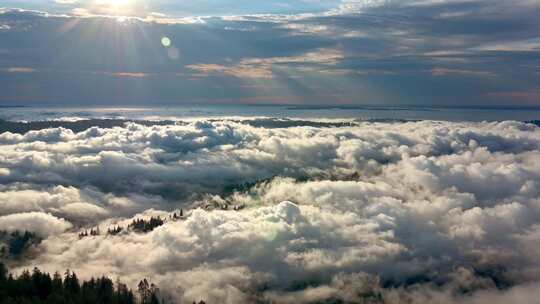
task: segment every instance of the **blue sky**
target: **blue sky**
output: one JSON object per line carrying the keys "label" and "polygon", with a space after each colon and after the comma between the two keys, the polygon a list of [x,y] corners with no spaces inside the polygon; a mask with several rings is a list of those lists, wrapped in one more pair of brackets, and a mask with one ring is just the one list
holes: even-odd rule
{"label": "blue sky", "polygon": [[0,68],[0,104],[98,104],[102,105],[143,104],[272,104],[383,104],[540,106],[540,0],[441,0],[261,1],[227,0],[185,1],[105,0],[83,1],[70,0],[42,1],[9,0],[0,2]]}

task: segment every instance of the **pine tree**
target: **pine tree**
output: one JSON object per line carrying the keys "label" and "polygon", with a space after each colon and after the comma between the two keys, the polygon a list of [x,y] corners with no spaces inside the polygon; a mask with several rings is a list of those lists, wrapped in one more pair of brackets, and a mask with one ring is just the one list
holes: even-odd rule
{"label": "pine tree", "polygon": [[155,293],[152,293],[151,297],[150,298],[149,304],[160,304],[158,299]]}
{"label": "pine tree", "polygon": [[[108,278],[104,276],[97,279],[93,278],[87,281],[83,281],[80,286],[76,273],[67,270],[63,281],[60,274],[56,272],[52,277],[47,273],[41,272],[38,268],[34,268],[31,274],[26,270],[22,272],[20,276],[14,277],[0,261],[0,304],[11,303],[22,304],[31,303],[66,304],[134,304],[134,297],[132,291],[128,289],[126,285],[118,283],[118,287],[115,291],[113,282]],[[151,301],[151,293],[147,299]]]}

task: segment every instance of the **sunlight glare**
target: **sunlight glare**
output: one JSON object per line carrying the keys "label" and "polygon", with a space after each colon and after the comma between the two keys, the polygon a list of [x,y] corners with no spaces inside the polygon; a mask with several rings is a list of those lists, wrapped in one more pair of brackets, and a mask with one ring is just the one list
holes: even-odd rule
{"label": "sunlight glare", "polygon": [[133,5],[132,0],[96,0],[98,1],[94,2],[94,6],[107,12],[110,14],[118,15],[119,14],[127,14],[129,10],[130,12],[130,7]]}
{"label": "sunlight glare", "polygon": [[119,9],[123,8],[129,5],[130,0],[110,0],[108,1],[111,7]]}

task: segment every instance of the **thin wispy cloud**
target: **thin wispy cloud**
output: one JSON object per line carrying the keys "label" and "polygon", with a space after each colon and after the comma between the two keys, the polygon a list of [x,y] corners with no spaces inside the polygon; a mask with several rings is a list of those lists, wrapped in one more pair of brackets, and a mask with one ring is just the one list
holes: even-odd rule
{"label": "thin wispy cloud", "polygon": [[7,68],[4,68],[3,71],[10,73],[32,73],[36,71],[34,68],[24,67],[11,67]]}

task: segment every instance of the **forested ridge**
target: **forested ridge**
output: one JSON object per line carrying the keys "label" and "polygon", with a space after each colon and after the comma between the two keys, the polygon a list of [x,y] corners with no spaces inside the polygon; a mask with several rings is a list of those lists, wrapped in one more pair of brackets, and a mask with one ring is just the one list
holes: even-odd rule
{"label": "forested ridge", "polygon": [[[119,281],[115,283],[106,276],[80,281],[75,272],[68,270],[62,275],[57,272],[52,275],[35,268],[31,271],[25,270],[18,276],[10,273],[6,266],[0,262],[0,304],[28,304],[32,303],[69,304],[137,304],[159,304],[172,303],[159,298],[159,288],[145,279],[140,280],[136,293]],[[205,304],[201,300],[199,304]]]}

